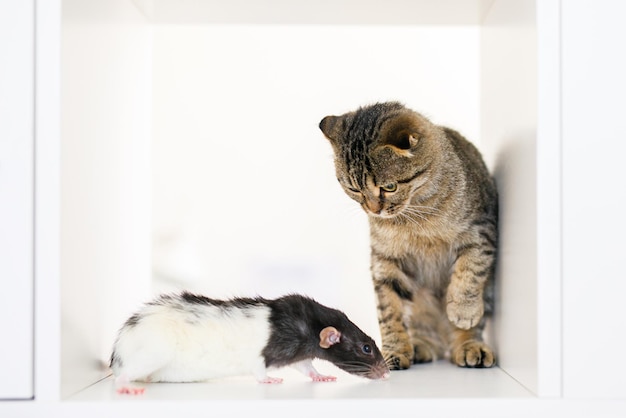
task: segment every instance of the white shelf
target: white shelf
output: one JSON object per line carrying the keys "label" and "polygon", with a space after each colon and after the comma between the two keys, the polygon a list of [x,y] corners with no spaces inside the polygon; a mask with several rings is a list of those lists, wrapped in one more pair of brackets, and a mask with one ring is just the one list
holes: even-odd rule
{"label": "white shelf", "polygon": [[439,25],[474,25],[481,24],[484,17],[495,0],[440,0],[435,2],[428,0],[413,0],[409,2],[402,0],[372,1],[352,0],[319,0],[314,2],[285,0],[259,0],[252,2],[245,0],[235,0],[226,2],[218,0],[199,1],[187,0],[134,0],[135,4],[152,23],[200,23],[235,24],[245,23],[260,24],[352,24]]}
{"label": "white shelf", "polygon": [[259,384],[251,377],[232,378],[200,383],[189,383],[185,384],[167,383],[141,384],[146,389],[144,395],[136,396],[116,394],[112,376],[103,380],[68,398],[67,401],[130,401],[134,402],[163,401],[278,400],[310,399],[319,400],[348,399],[396,399],[505,398],[534,398],[529,391],[499,368],[485,369],[470,369],[458,368],[445,360],[430,364],[416,365],[407,370],[392,372],[392,376],[386,381],[373,381],[349,375],[324,362],[315,365],[321,372],[338,376],[337,382],[311,382],[308,378],[289,368],[274,371],[270,375],[284,378],[284,383],[275,385],[267,385]]}
{"label": "white shelf", "polygon": [[[623,120],[614,116],[623,93],[624,56],[615,53],[625,30],[614,21],[626,11],[620,0],[526,0],[322,0],[311,2],[292,0],[51,0],[46,2],[25,1],[35,8],[35,250],[34,401],[0,402],[0,416],[135,417],[150,414],[186,416],[249,416],[263,409],[276,415],[317,416],[328,413],[347,415],[410,411],[419,416],[543,417],[548,416],[626,416],[625,365],[616,360],[591,361],[624,345],[618,329],[625,309],[618,299],[625,289],[620,277],[619,256],[606,257],[620,247],[614,237],[624,236],[625,224],[616,210],[623,206],[624,188],[619,187],[619,160]],[[145,396],[133,398],[116,396],[111,378],[104,379],[97,360],[107,356],[114,332],[138,298],[147,295],[152,284],[147,259],[149,202],[135,202],[149,187],[149,141],[171,135],[177,142],[207,132],[216,138],[214,122],[203,128],[211,99],[222,112],[213,120],[222,121],[230,109],[253,108],[260,121],[272,121],[275,114],[311,130],[312,136],[295,135],[299,149],[306,143],[328,152],[312,119],[332,111],[364,98],[398,95],[389,85],[404,70],[411,76],[400,91],[439,120],[479,139],[487,158],[497,169],[502,201],[502,257],[496,318],[493,335],[501,369],[463,370],[442,362],[395,373],[388,382],[370,382],[339,373],[337,383],[316,384],[289,370],[274,373],[287,379],[283,385],[265,386],[246,378],[186,385],[149,385]],[[330,301],[348,308],[359,324],[374,330],[371,298]],[[322,201],[335,211],[346,201],[336,186],[330,169],[320,169],[330,178]],[[598,209],[580,204],[581,191],[592,190],[602,198],[602,220],[588,217]],[[380,51],[419,61],[373,60],[371,51]],[[9,314],[24,330],[34,327],[28,316]],[[362,28],[377,32],[373,42],[364,42]],[[136,221],[129,222],[121,208],[132,208]],[[278,91],[289,99],[266,104]],[[336,192],[337,204],[329,204],[326,190]],[[276,104],[287,103],[288,112],[277,111]],[[317,30],[308,41],[297,37]],[[232,100],[239,91],[249,100]],[[259,132],[271,131],[248,121]],[[342,281],[351,293],[356,284]],[[290,85],[284,75],[298,75]],[[349,263],[367,270],[367,263]],[[248,88],[259,77],[258,88]]]}

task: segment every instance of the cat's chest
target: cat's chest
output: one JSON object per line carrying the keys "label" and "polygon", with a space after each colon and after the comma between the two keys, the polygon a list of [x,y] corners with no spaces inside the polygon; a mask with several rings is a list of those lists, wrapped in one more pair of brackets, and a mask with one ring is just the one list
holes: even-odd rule
{"label": "cat's chest", "polygon": [[376,222],[370,222],[370,234],[371,244],[390,257],[399,258],[411,254],[415,257],[426,260],[442,257],[447,257],[450,253],[453,243],[460,237],[461,230],[448,226],[444,228],[433,228],[429,230],[423,227],[417,227],[410,225],[396,225],[392,223]]}
{"label": "cat's chest", "polygon": [[400,269],[407,275],[421,284],[431,288],[438,288],[447,283],[456,258],[452,249],[453,240],[440,236],[423,235],[410,228],[396,227],[383,227],[371,225],[371,247],[379,254],[383,254],[389,259],[395,259],[399,264]]}

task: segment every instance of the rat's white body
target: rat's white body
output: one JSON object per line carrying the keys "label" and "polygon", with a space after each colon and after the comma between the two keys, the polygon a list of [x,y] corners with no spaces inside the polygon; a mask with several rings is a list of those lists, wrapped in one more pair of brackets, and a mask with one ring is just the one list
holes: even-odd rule
{"label": "rat's white body", "polygon": [[[116,378],[119,393],[142,394],[144,389],[130,386],[130,381],[159,382],[195,382],[230,376],[253,375],[260,383],[280,383],[283,379],[267,377],[267,365],[273,367],[292,366],[314,381],[335,381],[336,377],[322,375],[313,367],[312,359],[322,358],[345,367],[349,372],[373,379],[388,378],[389,370],[373,340],[366,335],[341,312],[324,306],[309,298],[299,295],[289,295],[273,300],[258,298],[236,298],[224,301],[184,292],[178,295],[163,295],[148,303],[128,319],[119,332],[111,357],[111,367]],[[353,334],[352,339],[342,337],[342,332]],[[325,327],[320,326],[318,317],[324,317]]]}
{"label": "rat's white body", "polygon": [[162,305],[149,305],[142,310],[139,322],[122,328],[115,345],[115,352],[120,362],[112,365],[114,374],[120,382],[135,381],[164,382],[192,382],[228,376],[245,375],[253,375],[260,381],[268,380],[262,351],[267,344],[270,334],[269,319],[270,311],[269,307],[259,306],[244,310],[211,306],[197,306],[193,309],[182,310]]}

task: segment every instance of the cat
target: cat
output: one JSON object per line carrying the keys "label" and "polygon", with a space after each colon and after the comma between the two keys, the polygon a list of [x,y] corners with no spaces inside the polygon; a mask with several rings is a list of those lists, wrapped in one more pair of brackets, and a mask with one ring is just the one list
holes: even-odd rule
{"label": "cat", "polygon": [[365,106],[339,116],[327,116],[321,120],[319,127],[332,146],[337,179],[347,195],[361,205],[369,220],[371,254],[371,271],[377,303],[377,310],[382,342],[382,352],[390,368],[396,370],[409,368],[412,364],[428,362],[444,358],[461,367],[492,367],[495,363],[495,353],[483,340],[485,321],[493,312],[493,285],[497,252],[498,197],[495,182],[490,175],[479,151],[457,131],[431,123],[426,117],[398,102],[385,102]]}

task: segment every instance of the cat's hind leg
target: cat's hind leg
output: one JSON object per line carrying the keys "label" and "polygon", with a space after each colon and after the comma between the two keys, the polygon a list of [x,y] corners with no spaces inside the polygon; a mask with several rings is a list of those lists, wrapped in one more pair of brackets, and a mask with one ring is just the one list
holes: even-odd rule
{"label": "cat's hind leg", "polygon": [[440,301],[429,291],[425,289],[420,289],[414,293],[413,300],[410,306],[405,312],[405,320],[410,338],[414,351],[413,363],[425,363],[435,361],[444,357],[447,343],[444,337],[450,332],[450,325],[440,319],[444,316]]}

